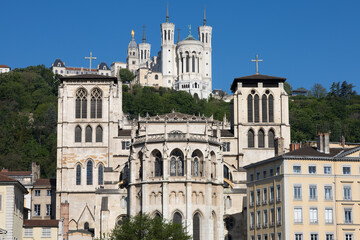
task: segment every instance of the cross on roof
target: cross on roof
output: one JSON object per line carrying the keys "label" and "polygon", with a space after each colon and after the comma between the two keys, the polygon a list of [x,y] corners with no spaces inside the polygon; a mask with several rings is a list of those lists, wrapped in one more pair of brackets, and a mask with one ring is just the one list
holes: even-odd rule
{"label": "cross on roof", "polygon": [[89,70],[91,74],[92,60],[96,60],[96,57],[92,57],[92,52],[90,52],[90,56],[89,57],[85,57],[85,59],[89,59],[90,61],[90,65]]}
{"label": "cross on roof", "polygon": [[258,57],[257,53],[256,55],[256,59],[255,60],[251,60],[251,62],[256,62],[256,74],[259,74],[258,67],[258,62],[263,62],[263,60],[259,60]]}

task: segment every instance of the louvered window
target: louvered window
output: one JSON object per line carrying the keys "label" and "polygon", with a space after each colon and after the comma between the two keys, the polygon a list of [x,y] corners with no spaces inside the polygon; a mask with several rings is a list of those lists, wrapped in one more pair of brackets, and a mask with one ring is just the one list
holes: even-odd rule
{"label": "louvered window", "polygon": [[264,131],[262,130],[261,129],[258,133],[258,146],[259,148],[263,148],[265,147],[264,144],[265,140],[264,142]]}
{"label": "louvered window", "polygon": [[75,131],[75,142],[81,142],[81,140],[82,130],[80,126],[76,126]]}
{"label": "louvered window", "polygon": [[103,140],[103,130],[101,126],[97,126],[96,131],[96,142],[102,142]]}
{"label": "louvered window", "polygon": [[248,133],[248,148],[253,148],[254,146],[254,134],[253,130],[249,130]]}
{"label": "louvered window", "polygon": [[76,101],[75,108],[76,106],[75,117],[78,118],[87,118],[87,93],[85,89],[84,88],[80,88],[76,93]]}
{"label": "louvered window", "polygon": [[92,128],[89,126],[86,127],[85,137],[85,141],[88,142],[92,142]]}
{"label": "louvered window", "polygon": [[269,95],[269,122],[274,122],[274,106],[273,102],[274,100],[272,95]]}
{"label": "louvered window", "polygon": [[91,92],[91,118],[101,118],[102,116],[102,93],[100,89],[96,88]]}
{"label": "louvered window", "polygon": [[259,114],[260,116],[259,111],[259,96],[257,95],[255,95],[254,100],[254,122],[259,122]]}
{"label": "louvered window", "polygon": [[264,94],[262,97],[262,122],[267,122],[267,96]]}
{"label": "louvered window", "polygon": [[252,95],[248,95],[247,99],[248,113],[248,122],[253,122],[253,99]]}
{"label": "louvered window", "polygon": [[274,146],[274,141],[275,135],[273,130],[270,130],[268,133],[268,146],[269,148],[273,148]]}

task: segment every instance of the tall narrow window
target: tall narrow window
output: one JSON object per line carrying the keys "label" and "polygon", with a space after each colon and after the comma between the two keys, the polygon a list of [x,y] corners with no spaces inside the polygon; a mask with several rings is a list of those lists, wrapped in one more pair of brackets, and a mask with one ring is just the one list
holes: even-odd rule
{"label": "tall narrow window", "polygon": [[87,166],[87,185],[92,185],[93,183],[93,165],[92,161],[88,161]]}
{"label": "tall narrow window", "polygon": [[77,165],[76,170],[76,185],[81,185],[81,166],[79,165]]}
{"label": "tall narrow window", "polygon": [[75,131],[75,142],[81,142],[81,138],[82,130],[80,126],[76,126]]}
{"label": "tall narrow window", "polygon": [[182,224],[182,217],[180,213],[176,212],[173,217],[173,223],[180,224]]}
{"label": "tall narrow window", "polygon": [[204,33],[202,33],[202,41],[204,44]]}
{"label": "tall narrow window", "polygon": [[98,88],[96,88],[92,90],[91,95],[91,118],[101,118],[102,116],[102,93],[100,89]]}
{"label": "tall narrow window", "polygon": [[85,89],[84,88],[80,88],[76,93],[76,110],[75,112],[76,118],[87,118],[87,93]]}
{"label": "tall narrow window", "polygon": [[274,122],[274,106],[273,102],[274,100],[272,95],[269,95],[269,122]]}
{"label": "tall narrow window", "polygon": [[190,63],[190,58],[188,54],[186,56],[186,72],[189,72],[189,69],[190,65],[189,67]]}
{"label": "tall narrow window", "polygon": [[98,183],[99,185],[103,185],[103,174],[104,170],[103,165],[100,164],[98,168]]}
{"label": "tall narrow window", "polygon": [[262,97],[262,122],[267,122],[267,96],[264,94]]}
{"label": "tall narrow window", "polygon": [[167,40],[167,32],[168,31],[164,30],[164,39]]}
{"label": "tall narrow window", "polygon": [[162,157],[160,152],[156,152],[153,157],[154,157],[155,163],[155,176],[163,176],[163,162]]}
{"label": "tall narrow window", "polygon": [[253,130],[249,130],[248,133],[248,148],[253,148],[254,146],[254,134]]}
{"label": "tall narrow window", "polygon": [[265,131],[261,130],[258,132],[258,146],[259,148],[263,148],[265,147],[264,142],[265,142],[264,137],[265,139],[264,132]]}
{"label": "tall narrow window", "polygon": [[85,139],[85,141],[88,142],[92,142],[92,130],[91,126],[87,126],[86,129],[85,136],[86,134]]}
{"label": "tall narrow window", "polygon": [[248,113],[248,122],[253,122],[253,99],[252,95],[248,95],[247,99]]}
{"label": "tall narrow window", "polygon": [[192,175],[195,177],[201,177],[203,173],[203,168],[202,153],[198,150],[197,150],[193,152],[192,157]]}
{"label": "tall narrow window", "polygon": [[259,96],[257,95],[255,95],[254,100],[254,122],[259,122]]}
{"label": "tall narrow window", "polygon": [[170,176],[184,176],[184,160],[182,152],[180,150],[176,149],[171,153],[170,168]]}
{"label": "tall narrow window", "polygon": [[102,142],[103,140],[103,130],[101,126],[97,126],[96,131],[96,142]]}
{"label": "tall narrow window", "polygon": [[199,213],[196,213],[193,218],[193,240],[200,240],[200,217]]}
{"label": "tall narrow window", "polygon": [[268,146],[269,148],[273,148],[274,146],[274,141],[275,135],[273,130],[270,130],[268,133]]}

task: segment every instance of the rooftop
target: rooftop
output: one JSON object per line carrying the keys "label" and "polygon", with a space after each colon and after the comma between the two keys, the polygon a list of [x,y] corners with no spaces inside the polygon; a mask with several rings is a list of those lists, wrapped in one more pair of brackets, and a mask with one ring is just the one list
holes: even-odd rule
{"label": "rooftop", "polygon": [[56,186],[56,179],[37,179],[37,180],[34,185],[35,186]]}
{"label": "rooftop", "polygon": [[83,80],[87,80],[85,79],[92,80],[97,80],[95,79],[104,80],[111,80],[117,83],[117,79],[116,77],[112,77],[103,75],[91,74],[80,74],[82,75],[78,75],[70,76],[60,77],[61,82],[63,82],[65,80],[77,80],[75,79]]}
{"label": "rooftop", "polygon": [[284,78],[273,76],[259,74],[256,74],[252,75],[242,77],[236,78],[235,78],[231,86],[232,93],[233,92],[235,92],[237,87],[237,83],[240,82],[263,82],[261,81],[268,82],[285,82],[286,80],[286,78]]}
{"label": "rooftop", "polygon": [[0,173],[7,176],[31,176],[32,172],[30,171],[9,171],[6,169],[2,169]]}

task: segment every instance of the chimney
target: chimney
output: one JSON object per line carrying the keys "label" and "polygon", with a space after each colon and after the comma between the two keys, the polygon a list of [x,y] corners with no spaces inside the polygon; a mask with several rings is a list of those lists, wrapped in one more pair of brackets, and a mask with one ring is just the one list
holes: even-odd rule
{"label": "chimney", "polygon": [[342,148],[345,148],[345,138],[343,135],[341,138],[341,144]]}
{"label": "chimney", "polygon": [[299,143],[291,143],[290,146],[290,152],[294,151],[301,148],[301,144]]}
{"label": "chimney", "polygon": [[319,132],[318,131],[317,146],[317,151],[322,152],[324,152],[324,148],[322,147],[324,147],[323,142],[323,134]]}
{"label": "chimney", "polygon": [[323,136],[323,145],[324,145],[323,149],[325,154],[329,154],[330,153],[329,140],[329,133],[324,133]]}
{"label": "chimney", "polygon": [[275,146],[275,156],[282,155],[284,152],[284,138],[280,137],[281,138],[275,138],[274,142]]}

